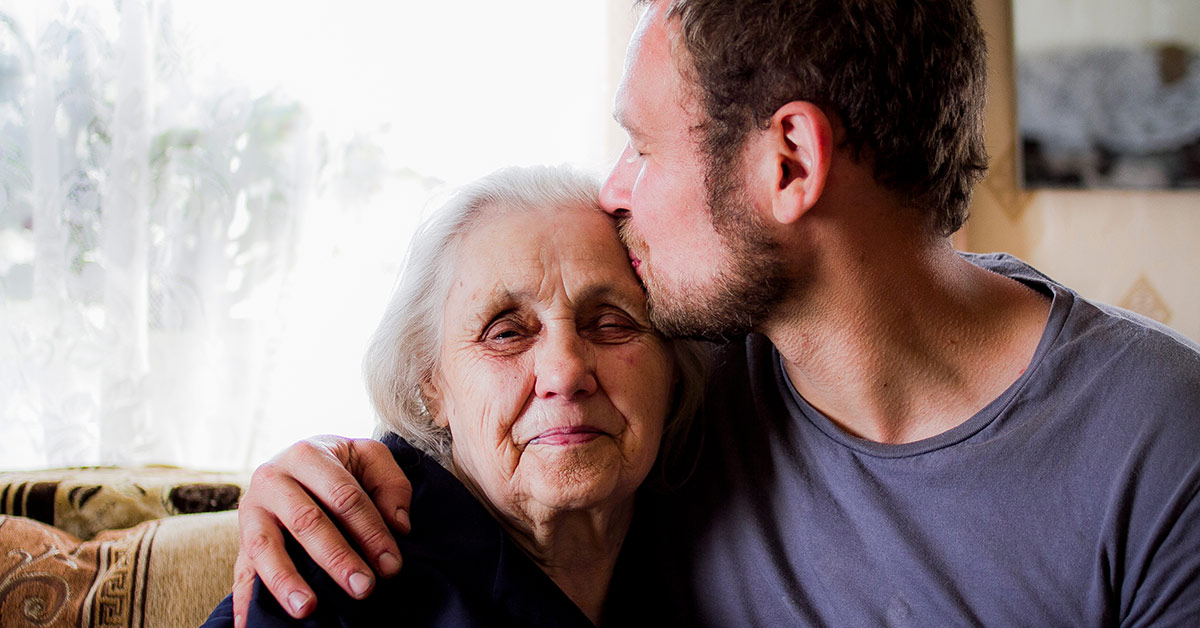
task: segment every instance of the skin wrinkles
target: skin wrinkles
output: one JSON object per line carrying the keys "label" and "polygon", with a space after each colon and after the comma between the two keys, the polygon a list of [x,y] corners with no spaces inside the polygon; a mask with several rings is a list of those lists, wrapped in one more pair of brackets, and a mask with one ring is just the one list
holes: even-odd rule
{"label": "skin wrinkles", "polygon": [[461,242],[454,283],[444,309],[444,339],[435,378],[428,386],[438,421],[452,432],[454,472],[500,520],[524,549],[547,568],[568,563],[589,545],[617,548],[631,518],[634,494],[656,459],[674,376],[674,366],[665,342],[652,330],[642,290],[615,235],[613,219],[598,211],[580,208],[506,212],[475,227]]}

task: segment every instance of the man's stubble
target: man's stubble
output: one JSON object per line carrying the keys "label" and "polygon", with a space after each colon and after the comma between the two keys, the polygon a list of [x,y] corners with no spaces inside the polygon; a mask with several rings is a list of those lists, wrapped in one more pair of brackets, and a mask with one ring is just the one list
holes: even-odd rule
{"label": "man's stubble", "polygon": [[[703,285],[668,285],[649,267],[644,275],[651,320],[660,331],[669,337],[729,340],[759,329],[789,293],[795,282],[787,273],[781,260],[781,245],[771,237],[762,219],[745,194],[745,182],[738,169],[727,164],[713,164],[706,178],[706,204],[714,228],[726,247],[714,278]],[[646,251],[645,246],[633,232],[627,219],[619,224],[622,242],[634,251]]]}

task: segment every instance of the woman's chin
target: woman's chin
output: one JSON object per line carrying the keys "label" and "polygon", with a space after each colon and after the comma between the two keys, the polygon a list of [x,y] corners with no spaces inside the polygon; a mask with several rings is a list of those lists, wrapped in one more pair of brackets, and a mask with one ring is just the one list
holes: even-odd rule
{"label": "woman's chin", "polygon": [[531,496],[545,507],[562,510],[577,510],[594,508],[609,503],[619,503],[632,496],[644,478],[644,473],[637,477],[629,477],[629,469],[625,468],[623,459],[612,445],[601,442],[609,439],[596,439],[588,442],[527,448],[522,456],[521,471],[530,482]]}

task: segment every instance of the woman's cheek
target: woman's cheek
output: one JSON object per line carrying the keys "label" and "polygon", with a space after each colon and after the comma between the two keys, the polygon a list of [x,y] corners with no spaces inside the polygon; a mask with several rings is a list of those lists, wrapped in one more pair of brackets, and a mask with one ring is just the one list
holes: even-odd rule
{"label": "woman's cheek", "polygon": [[488,436],[490,449],[503,448],[511,439],[511,429],[525,403],[532,386],[521,358],[498,358],[491,356],[485,356],[465,363],[459,381],[464,383],[469,409],[468,420],[476,423],[475,431],[479,434]]}
{"label": "woman's cheek", "polygon": [[503,356],[487,355],[482,353],[464,358],[459,365],[457,379],[464,384],[474,398],[484,400],[514,392],[519,392],[528,378],[529,371],[526,367],[527,357],[523,355],[513,356]]}
{"label": "woman's cheek", "polygon": [[632,377],[634,383],[639,383],[649,392],[668,393],[673,370],[673,360],[662,341],[650,335],[636,341],[616,347],[619,359],[624,365],[622,372]]}
{"label": "woman's cheek", "polygon": [[658,426],[637,425],[632,427],[643,433],[661,430],[661,422],[665,421],[669,408],[673,362],[662,342],[655,338],[649,337],[637,341],[613,347],[608,359],[612,367],[607,380],[606,389],[612,400],[627,420],[641,422],[659,422]]}

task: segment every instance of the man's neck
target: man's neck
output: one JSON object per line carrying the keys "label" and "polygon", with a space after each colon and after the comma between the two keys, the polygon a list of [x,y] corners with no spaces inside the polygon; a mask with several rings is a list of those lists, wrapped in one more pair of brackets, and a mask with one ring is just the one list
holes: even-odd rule
{"label": "man's neck", "polygon": [[828,289],[803,291],[802,300],[789,304],[763,330],[782,354],[787,374],[798,393],[849,434],[873,441],[892,444],[913,442],[934,436],[965,422],[1010,387],[1027,369],[1042,336],[1049,311],[1049,299],[1020,283],[974,266],[955,252],[947,243],[936,243],[920,249],[867,248],[868,254],[831,256],[838,262],[822,265],[819,276],[808,284]]}

